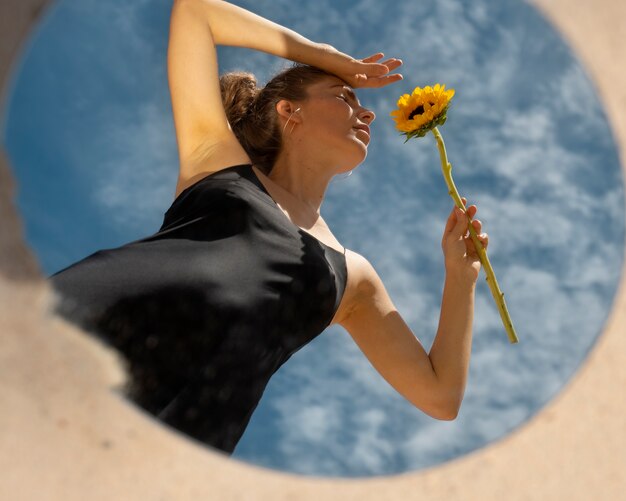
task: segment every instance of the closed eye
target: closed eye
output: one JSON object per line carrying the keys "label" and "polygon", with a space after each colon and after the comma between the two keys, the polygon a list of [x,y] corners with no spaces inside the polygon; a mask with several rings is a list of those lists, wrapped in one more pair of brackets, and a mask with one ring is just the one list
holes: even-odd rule
{"label": "closed eye", "polygon": [[[343,84],[336,84],[331,86],[331,88],[335,88],[340,87],[342,88],[342,94],[337,97],[339,97],[347,102],[352,101],[356,107],[360,107],[361,105],[354,92]],[[344,94],[347,94],[348,98],[345,97]]]}

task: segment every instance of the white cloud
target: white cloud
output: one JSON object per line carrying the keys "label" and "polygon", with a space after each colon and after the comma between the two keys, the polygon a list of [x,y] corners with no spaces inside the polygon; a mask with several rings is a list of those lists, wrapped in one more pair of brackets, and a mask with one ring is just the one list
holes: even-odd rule
{"label": "white cloud", "polygon": [[314,405],[311,405],[300,408],[290,408],[294,413],[289,415],[289,419],[299,423],[299,428],[302,433],[301,438],[312,443],[320,443],[326,440],[331,430],[339,430],[341,423],[335,408],[330,406]]}
{"label": "white cloud", "polygon": [[139,232],[151,227],[155,233],[159,229],[154,227],[154,221],[161,222],[162,216],[174,199],[175,176],[178,170],[176,153],[172,151],[171,142],[163,139],[173,135],[173,129],[170,118],[162,108],[149,102],[130,111],[116,110],[108,115],[107,122],[111,125],[99,140],[102,145],[102,150],[110,153],[103,158],[97,172],[97,186],[94,195],[108,222],[113,226],[117,225]]}
{"label": "white cloud", "polygon": [[[551,84],[550,89],[553,96],[558,96],[560,105],[572,117],[568,125],[575,131],[583,134],[590,130],[605,130],[606,124],[595,88],[589,77],[581,66],[577,64],[571,64],[563,72],[562,77]],[[613,140],[609,137],[599,136],[607,144]]]}
{"label": "white cloud", "polygon": [[389,462],[395,456],[395,446],[389,439],[385,432],[381,428],[387,421],[387,416],[381,409],[364,409],[362,413],[356,415],[355,424],[359,431],[355,444],[351,451],[351,457],[355,461],[356,465],[366,471],[376,472],[385,470]]}

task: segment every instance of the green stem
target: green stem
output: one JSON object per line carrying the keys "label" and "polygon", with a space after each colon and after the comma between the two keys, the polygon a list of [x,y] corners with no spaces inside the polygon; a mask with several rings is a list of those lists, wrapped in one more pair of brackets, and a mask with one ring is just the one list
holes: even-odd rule
{"label": "green stem", "polygon": [[504,298],[504,293],[501,292],[492,267],[487,255],[486,251],[479,239],[475,229],[472,224],[472,219],[468,214],[452,178],[452,166],[448,161],[444,141],[436,126],[432,131],[435,136],[440,156],[443,174],[448,188],[448,192],[458,207],[466,213],[469,221],[469,231],[480,260],[486,274],[486,279],[499,311],[500,315],[508,336],[510,343],[518,343],[518,339],[515,332]]}

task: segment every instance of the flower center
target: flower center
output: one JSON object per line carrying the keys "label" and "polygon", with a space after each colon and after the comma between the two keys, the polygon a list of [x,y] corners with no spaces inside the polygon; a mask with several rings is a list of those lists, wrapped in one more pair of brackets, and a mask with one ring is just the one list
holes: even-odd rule
{"label": "flower center", "polygon": [[[409,120],[413,119],[416,115],[420,115],[424,113],[425,110],[423,105],[420,105],[412,111],[408,117]],[[436,103],[430,102],[428,103],[432,106]]]}

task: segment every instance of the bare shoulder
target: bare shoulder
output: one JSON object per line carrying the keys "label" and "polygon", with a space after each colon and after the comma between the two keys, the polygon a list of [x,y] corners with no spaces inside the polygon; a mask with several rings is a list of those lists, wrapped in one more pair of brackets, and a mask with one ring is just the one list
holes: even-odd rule
{"label": "bare shoulder", "polygon": [[346,248],[346,260],[349,274],[352,281],[352,285],[358,288],[362,288],[371,278],[371,274],[374,270],[372,265],[369,260],[357,252]]}
{"label": "bare shoulder", "polygon": [[337,323],[344,326],[348,318],[359,308],[370,305],[377,300],[379,306],[387,310],[391,310],[395,309],[389,297],[381,279],[371,262],[359,253],[346,248],[345,257],[346,255],[347,281],[345,291],[340,305],[332,323]]}

